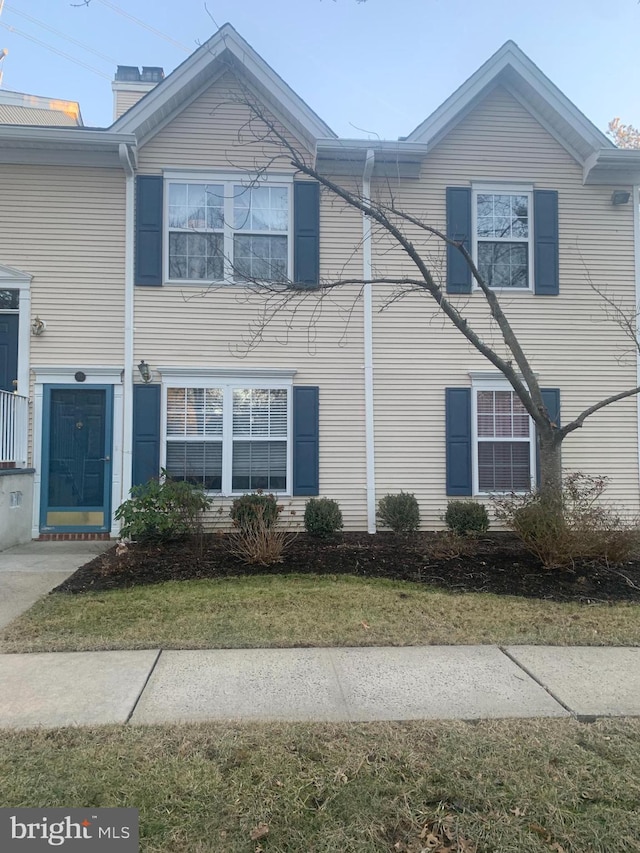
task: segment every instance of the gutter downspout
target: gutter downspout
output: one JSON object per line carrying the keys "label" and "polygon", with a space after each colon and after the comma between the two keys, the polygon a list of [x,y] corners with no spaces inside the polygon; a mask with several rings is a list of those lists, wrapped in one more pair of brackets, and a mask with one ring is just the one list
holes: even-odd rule
{"label": "gutter downspout", "polygon": [[133,412],[133,373],[134,351],[134,198],[135,184],[135,165],[127,145],[119,144],[119,155],[126,175],[125,198],[125,290],[124,313],[124,362],[123,385],[123,444],[122,448],[121,501],[128,499],[131,486],[132,472]]}
{"label": "gutter downspout", "polygon": [[[368,532],[372,534],[376,532],[376,497],[375,464],[374,410],[373,347],[372,308],[372,285],[370,281],[372,275],[371,222],[369,217],[363,213],[363,278],[365,282],[364,289],[364,370],[365,416],[366,472],[367,514]],[[363,174],[363,201],[370,202],[371,178],[375,161],[374,149],[368,149]]]}
{"label": "gutter downspout", "polygon": [[[636,384],[640,386],[640,329],[638,328],[640,305],[640,187],[636,184],[632,189],[634,240],[635,293],[636,329],[636,342],[637,346],[636,355]],[[637,434],[638,466],[639,488],[640,494],[640,395],[636,395],[638,429]]]}

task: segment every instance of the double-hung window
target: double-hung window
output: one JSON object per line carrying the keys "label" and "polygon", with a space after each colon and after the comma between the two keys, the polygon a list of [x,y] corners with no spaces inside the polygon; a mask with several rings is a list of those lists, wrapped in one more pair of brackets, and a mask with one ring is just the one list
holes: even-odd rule
{"label": "double-hung window", "polygon": [[474,387],[473,417],[474,421],[474,493],[509,492],[522,492],[530,490],[534,484],[535,456],[535,432],[532,420],[516,394],[503,385],[496,384],[490,387]]}
{"label": "double-hung window", "polygon": [[173,381],[165,388],[166,434],[164,467],[172,478],[201,485],[208,491],[229,494],[260,489],[276,492],[290,492],[291,424],[291,387],[278,387],[229,381],[217,382],[208,387],[203,384],[183,385]]}
{"label": "double-hung window", "polygon": [[533,242],[532,237],[532,189],[513,186],[495,187],[474,185],[472,210],[474,259],[481,275],[490,288],[512,290],[529,290],[532,286]]}
{"label": "double-hung window", "polygon": [[291,277],[292,242],[291,237],[291,200],[292,182],[283,179],[249,182],[240,178],[205,181],[201,179],[170,177],[166,181],[167,281],[190,283],[227,282],[273,282],[284,281]]}

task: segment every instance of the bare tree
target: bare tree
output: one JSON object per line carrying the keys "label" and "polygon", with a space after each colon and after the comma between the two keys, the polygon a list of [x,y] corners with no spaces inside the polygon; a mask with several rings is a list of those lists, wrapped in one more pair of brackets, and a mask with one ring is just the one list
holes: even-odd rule
{"label": "bare tree", "polygon": [[[538,488],[542,498],[561,508],[562,484],[562,444],[567,437],[582,427],[587,419],[600,410],[616,402],[640,393],[640,386],[630,388],[595,402],[563,426],[553,420],[545,405],[538,379],[490,281],[483,276],[463,241],[454,239],[402,205],[395,197],[390,182],[376,198],[366,198],[358,187],[330,178],[317,169],[310,154],[291,140],[270,113],[256,100],[235,74],[235,82],[242,91],[242,103],[250,109],[250,118],[242,130],[249,132],[254,142],[277,146],[279,154],[260,168],[264,174],[276,159],[284,158],[298,173],[318,182],[326,192],[367,216],[376,227],[378,236],[382,235],[409,260],[414,273],[407,275],[384,275],[370,278],[339,277],[320,281],[312,290],[320,299],[337,288],[353,285],[389,285],[392,289],[387,305],[409,293],[422,292],[437,305],[437,309],[474,348],[503,374],[535,424],[539,441],[540,477]],[[461,254],[469,269],[475,285],[483,294],[490,317],[497,327],[506,356],[500,354],[497,347],[485,340],[479,328],[474,328],[466,312],[467,303],[460,299],[450,298],[441,285],[438,254],[433,252],[433,240],[442,247],[449,246]],[[250,281],[253,290],[269,296],[270,309],[262,314],[262,323],[277,315],[279,308],[308,296],[310,288],[290,280],[271,282]],[[629,333],[636,339],[634,316]]]}

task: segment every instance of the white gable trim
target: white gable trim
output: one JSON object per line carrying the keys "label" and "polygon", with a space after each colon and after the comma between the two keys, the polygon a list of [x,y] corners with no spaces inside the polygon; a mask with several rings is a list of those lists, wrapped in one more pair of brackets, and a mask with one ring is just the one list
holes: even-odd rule
{"label": "white gable trim", "polygon": [[216,34],[199,48],[184,62],[111,126],[114,131],[135,133],[138,128],[148,121],[185,87],[200,74],[205,73],[227,50],[282,106],[283,110],[291,114],[312,138],[336,136],[333,132],[293,90],[283,81],[235,30],[231,25],[225,23]]}
{"label": "white gable trim", "polygon": [[405,141],[430,142],[454,125],[505,69],[510,68],[535,90],[584,141],[586,145],[595,150],[605,147],[614,147],[612,142],[593,125],[581,112],[537,67],[520,49],[514,42],[508,41],[439,107],[407,137]]}

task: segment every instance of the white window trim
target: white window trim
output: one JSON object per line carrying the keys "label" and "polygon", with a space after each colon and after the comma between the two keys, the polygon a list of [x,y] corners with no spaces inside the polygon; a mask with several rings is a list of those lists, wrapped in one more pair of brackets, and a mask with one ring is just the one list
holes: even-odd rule
{"label": "white window trim", "polygon": [[[287,262],[287,276],[290,280],[293,275],[293,229],[294,225],[293,212],[293,175],[281,174],[260,175],[243,172],[210,172],[164,170],[163,215],[163,283],[167,285],[180,286],[201,286],[220,285],[236,287],[243,287],[245,283],[233,280],[231,257],[235,230],[232,226],[234,219],[232,186],[237,184],[249,188],[253,185],[265,185],[286,188],[288,193]],[[169,235],[171,230],[169,226],[169,187],[171,183],[210,184],[222,184],[224,188],[224,223],[222,231],[224,239],[223,246],[223,279],[219,281],[212,281],[208,279],[170,279],[169,274]],[[220,233],[220,231],[194,231],[194,233]],[[274,233],[264,231],[266,237]],[[275,236],[281,236],[279,231]]]}
{"label": "white window trim", "polygon": [[[218,374],[197,375],[196,370],[186,376],[182,369],[163,373],[162,390],[161,443],[160,462],[161,468],[166,468],[167,426],[167,391],[168,387],[193,388],[218,388],[223,390],[222,478],[221,491],[208,491],[209,496],[236,497],[247,493],[247,491],[233,491],[232,486],[233,438],[233,390],[237,388],[253,388],[287,391],[287,465],[286,486],[284,490],[270,490],[278,496],[287,497],[292,496],[293,480],[293,434],[293,392],[292,371],[270,371],[261,375],[260,371],[248,375],[222,371]],[[216,437],[211,437],[211,441],[216,441]]]}
{"label": "white window trim", "polygon": [[[528,199],[528,283],[528,287],[491,287],[493,291],[500,293],[532,293],[534,289],[534,229],[533,225],[534,211],[533,184],[506,183],[494,182],[485,184],[474,182],[472,186],[471,220],[472,242],[472,256],[474,263],[478,266],[478,242],[500,242],[500,240],[478,240],[477,231],[477,195],[482,194],[510,194],[526,195]],[[479,291],[477,283],[473,278],[472,291]],[[517,241],[504,239],[504,242],[524,242],[524,240]]]}
{"label": "white window trim", "polygon": [[[515,393],[512,387],[508,381],[495,378],[473,378],[472,383],[471,416],[472,426],[472,490],[474,496],[487,497],[493,494],[506,494],[510,492],[492,492],[480,491],[479,486],[478,451],[477,397],[478,391],[508,391]],[[536,487],[536,430],[534,420],[529,416],[529,440],[530,491],[534,491]],[[518,441],[524,444],[524,439],[505,438],[486,439],[490,441],[503,441],[507,442]],[[527,492],[517,492],[517,494],[524,494]]]}

